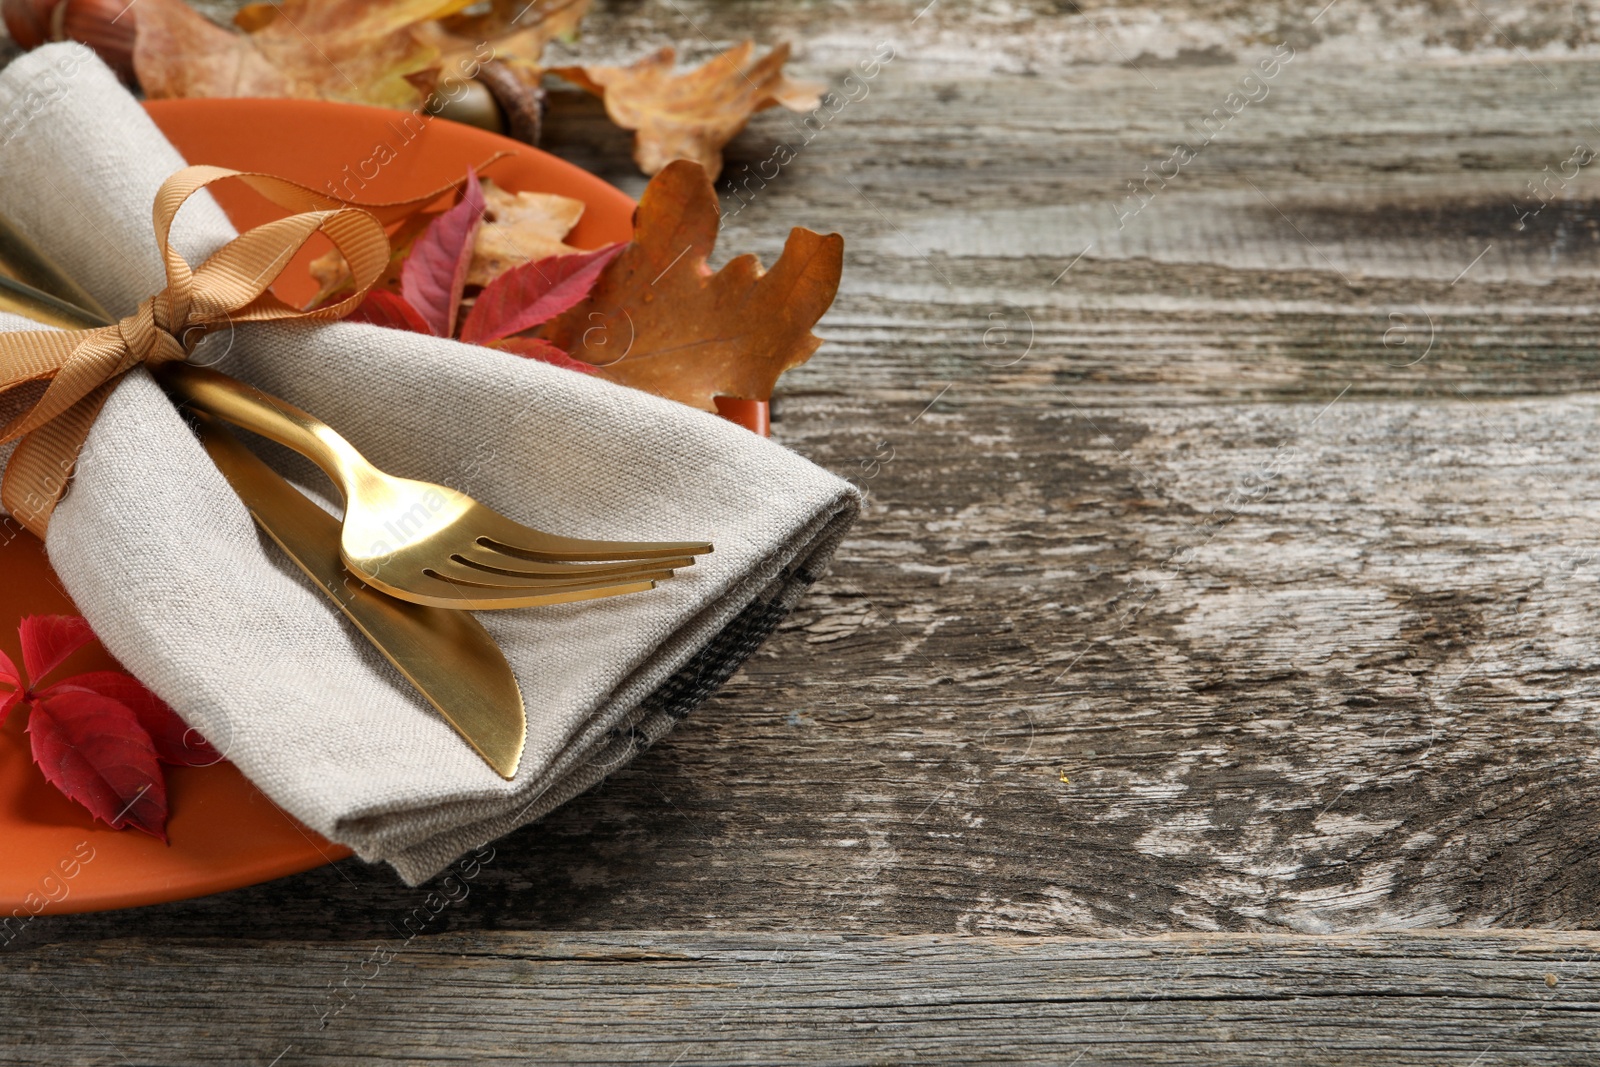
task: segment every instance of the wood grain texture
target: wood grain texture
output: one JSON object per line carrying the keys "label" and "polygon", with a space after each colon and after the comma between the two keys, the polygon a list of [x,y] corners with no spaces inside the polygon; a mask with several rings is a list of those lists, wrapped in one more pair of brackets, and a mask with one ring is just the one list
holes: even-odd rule
{"label": "wood grain texture", "polygon": [[[816,934],[728,935],[687,933],[447,935],[404,945],[392,938],[380,956],[367,946],[110,940],[87,953],[50,950],[35,954],[29,969],[0,977],[8,1002],[8,1039],[0,1058],[5,1064],[540,1063],[596,1064],[915,1063],[931,1061],[1052,1064],[1307,1063],[1364,1067],[1376,1062],[1475,1065],[1592,1063],[1600,1051],[1600,939],[1592,935],[1499,935],[1478,931],[1449,937],[1396,935],[1337,938],[1192,936],[1130,941]],[[164,1009],[158,1022],[114,1032],[92,1021],[156,1002]]]}
{"label": "wood grain texture", "polygon": [[[604,1039],[580,1033],[595,974],[615,974],[621,1048],[651,1059],[841,1059],[966,1059],[978,1041],[1018,1059],[1071,1063],[1073,1034],[1094,1035],[1084,1062],[1272,1058],[1325,1062],[1592,1062],[1593,1021],[1563,999],[1474,1061],[1501,1019],[1523,1019],[1514,950],[1481,927],[1595,928],[1600,918],[1600,557],[1595,288],[1600,252],[1594,165],[1564,166],[1579,145],[1599,151],[1600,22],[1568,4],[1190,3],[674,3],[603,5],[563,60],[623,61],[670,42],[695,59],[744,36],[795,42],[797,70],[858,97],[824,120],[766,111],[728,151],[720,254],[776,254],[792,224],[847,235],[846,281],[812,363],[785,378],[775,408],[776,438],[867,488],[872,504],[826,580],[736,679],[662,743],[589,795],[499,844],[496,859],[365,1000],[342,1051],[375,1034],[444,1035],[489,1058],[548,1039],[561,1057],[605,1059]],[[37,1026],[71,1026],[37,1005],[34,977],[101,991],[80,1006],[93,1025],[162,1062],[140,1004],[173,1004],[184,1050],[243,1025],[262,1064],[297,1039],[308,997],[419,902],[384,871],[349,862],[267,886],[138,912],[38,920],[0,958]],[[1115,938],[1199,931],[1318,934],[1318,938],[1171,941],[1208,989],[1123,1018],[1135,968],[1068,1009],[1007,992],[987,1007],[916,1021],[867,1007],[857,953],[931,998],[961,994],[993,959],[1155,959]],[[727,976],[765,954],[811,951],[765,934],[816,929],[838,958],[761,987],[790,1011],[761,1039],[765,1009],[728,976],[729,1025],[703,1040],[686,1020],[723,1017],[624,952],[650,929]],[[638,193],[628,140],[586,96],[559,89],[546,124],[547,148]],[[1282,43],[1295,54],[1206,144],[1205,122]],[[1240,992],[1281,964],[1280,950],[1311,962],[1276,1009]],[[1366,990],[1381,972],[1477,976],[1436,996]],[[1128,183],[1160,169],[1180,142],[1198,151],[1131,216]],[[1011,936],[1070,934],[1112,941],[1014,950]],[[560,943],[598,954],[595,967],[539,962]],[[1455,942],[1357,932],[1436,927],[1460,930]],[[1543,934],[1518,943],[1537,956],[1591,936]],[[498,1045],[474,1029],[480,1011],[516,1033]],[[859,69],[887,41],[895,56],[864,82]],[[839,1015],[802,1008],[840,989]],[[540,998],[569,979],[561,1009]],[[900,940],[958,933],[993,941]],[[796,155],[770,178],[780,142]]]}

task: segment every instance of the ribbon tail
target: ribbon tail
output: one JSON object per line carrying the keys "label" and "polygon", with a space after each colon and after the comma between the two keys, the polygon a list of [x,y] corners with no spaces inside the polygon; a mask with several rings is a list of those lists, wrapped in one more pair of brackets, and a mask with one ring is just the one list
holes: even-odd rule
{"label": "ribbon tail", "polygon": [[[31,382],[52,379],[70,360],[80,345],[101,331],[97,330],[64,331],[52,330],[0,332],[0,394]],[[0,442],[11,439],[6,434],[16,426],[8,425],[0,434]]]}
{"label": "ribbon tail", "polygon": [[23,526],[43,541],[54,508],[64,495],[78,458],[93,424],[121,377],[101,384],[49,422],[31,431],[21,439],[6,468],[0,486],[0,503]]}
{"label": "ribbon tail", "polygon": [[48,386],[33,407],[0,428],[0,441],[7,441],[32,432],[69,409],[105,382],[114,380],[133,365],[117,327],[107,327],[84,333],[27,335],[48,338],[77,338],[77,343],[52,376]]}

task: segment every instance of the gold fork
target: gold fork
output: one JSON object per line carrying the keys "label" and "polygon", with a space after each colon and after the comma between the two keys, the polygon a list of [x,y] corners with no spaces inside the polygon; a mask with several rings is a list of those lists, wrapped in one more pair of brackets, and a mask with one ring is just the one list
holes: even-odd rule
{"label": "gold fork", "polygon": [[294,406],[211,369],[182,363],[169,363],[156,375],[171,396],[302,453],[327,473],[347,501],[340,542],[343,561],[359,577],[389,594],[421,604],[482,609],[564,602],[645,590],[713,548],[704,542],[628,542],[585,540],[556,535],[515,522],[445,485],[391,476],[375,467],[333,429]]}
{"label": "gold fork", "polygon": [[[169,395],[307,455],[332,478],[347,501],[341,537],[341,556],[355,575],[388,594],[420,604],[471,610],[512,608],[571,602],[645,591],[713,548],[707,542],[620,542],[568,538],[517,523],[447,486],[390,476],[372,465],[337,432],[300,409],[209,368],[171,362],[157,374]],[[61,328],[90,328],[110,322],[101,311],[91,312],[11,278],[0,276],[0,308]]]}

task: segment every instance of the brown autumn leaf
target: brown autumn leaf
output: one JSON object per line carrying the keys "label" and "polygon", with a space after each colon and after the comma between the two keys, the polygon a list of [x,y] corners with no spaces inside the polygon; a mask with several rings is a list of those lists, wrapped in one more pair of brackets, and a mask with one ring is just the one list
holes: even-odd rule
{"label": "brown autumn leaf", "polygon": [[782,69],[790,54],[789,46],[782,43],[760,60],[750,62],[754,43],[746,41],[694,70],[675,75],[675,50],[668,46],[628,67],[558,67],[550,71],[604,98],[607,113],[617,125],[636,132],[635,158],[644,173],[655,174],[675,158],[697,161],[713,179],[721,173],[723,148],[744,127],[753,113],[779,104],[796,111],[809,111],[819,106],[822,86],[788,80]]}
{"label": "brown autumn leaf", "polygon": [[715,410],[714,396],[769,400],[779,374],[806,361],[822,342],[810,331],[835,298],[842,271],[843,239],[837,234],[821,235],[802,228],[792,229],[781,257],[765,273],[754,255],[738,256],[714,273],[707,263],[719,226],[718,202],[710,179],[698,163],[674,160],[649,183],[636,210],[634,241],[607,267],[587,300],[547,324],[539,336],[594,366],[598,376],[707,410]]}
{"label": "brown autumn leaf", "polygon": [[149,98],[173,98],[219,96],[292,96],[290,80],[242,37],[209,21],[180,0],[147,0],[138,13],[133,63],[141,87]]}
{"label": "brown autumn leaf", "polygon": [[484,286],[505,271],[525,263],[579,252],[562,240],[579,221],[585,206],[582,201],[554,194],[506,191],[485,178],[482,185],[486,205],[484,219],[477,233],[467,284]]}
{"label": "brown autumn leaf", "polygon": [[419,106],[427,97],[438,68],[439,48],[419,39],[413,31],[421,24],[464,8],[471,0],[286,0],[248,5],[237,19],[249,32],[232,32],[213,24],[180,0],[140,0],[133,64],[142,87],[148,97],[282,96],[319,98],[395,107]]}
{"label": "brown autumn leaf", "polygon": [[[539,64],[550,41],[575,38],[580,22],[591,6],[592,0],[492,0],[488,10],[478,15],[456,14],[420,24],[415,31],[418,38],[438,49],[442,71],[473,70],[491,58],[509,68],[527,88],[538,89],[543,71]],[[485,54],[484,44],[489,45],[493,52]]]}

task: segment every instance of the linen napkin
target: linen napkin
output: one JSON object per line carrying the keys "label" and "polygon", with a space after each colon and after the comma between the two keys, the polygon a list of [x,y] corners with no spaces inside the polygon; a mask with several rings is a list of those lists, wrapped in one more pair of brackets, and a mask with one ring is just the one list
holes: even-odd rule
{"label": "linen napkin", "polygon": [[[206,339],[194,356],[319,415],[387,472],[452,485],[522,522],[577,536],[642,540],[711,539],[716,552],[652,592],[582,604],[478,614],[509,659],[526,700],[530,733],[516,780],[500,780],[259,531],[161,390],[141,368],[122,381],[98,418],[46,539],[53,566],[107,648],[291,815],[369,860],[386,860],[412,885],[435,874],[464,852],[543,815],[624,764],[725,681],[768,635],[825,565],[860,508],[853,488],[792,452],[704,412],[499,351],[360,324],[244,324]],[[164,282],[152,234],[151,201],[161,181],[185,163],[110,72],[84,48],[63,44],[34,50],[0,73],[0,208],[115,315],[126,314]],[[220,209],[203,193],[180,213],[174,243],[194,262],[235,235]],[[312,486],[311,468],[277,450],[262,454],[292,478]],[[3,328],[35,328],[9,317]]]}

